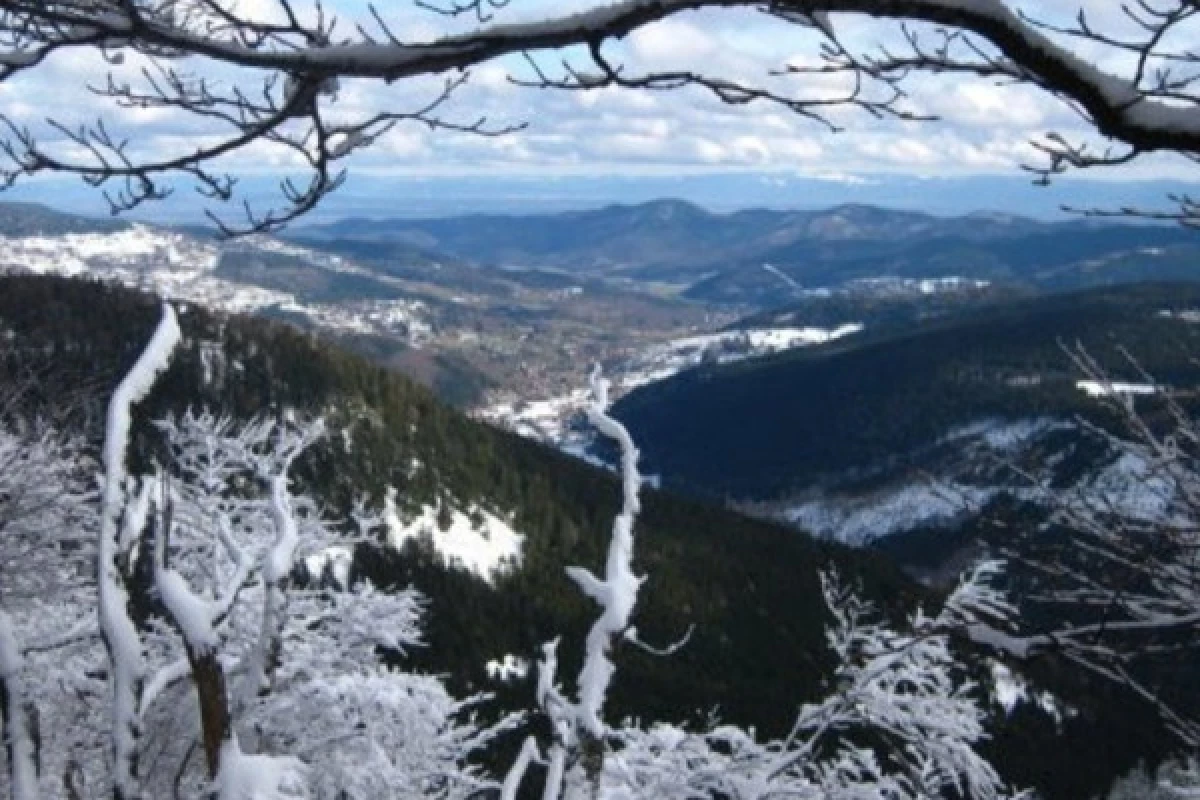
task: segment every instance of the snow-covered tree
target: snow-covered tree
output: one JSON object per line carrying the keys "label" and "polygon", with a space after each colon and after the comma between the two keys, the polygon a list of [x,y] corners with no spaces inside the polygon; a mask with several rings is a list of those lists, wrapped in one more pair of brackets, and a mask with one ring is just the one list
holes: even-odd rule
{"label": "snow-covered tree", "polygon": [[988,585],[997,565],[985,562],[953,592],[937,617],[914,614],[906,630],[897,630],[879,620],[876,612],[830,573],[822,576],[825,602],[834,620],[826,635],[837,658],[836,689],[820,702],[803,706],[786,738],[761,742],[751,733],[728,725],[693,734],[665,724],[642,728],[625,727],[613,732],[615,754],[607,761],[602,781],[608,796],[685,798],[723,796],[743,800],[782,796],[831,800],[862,798],[998,798],[1012,796],[992,766],[973,749],[986,735],[984,710],[950,647],[950,637],[966,620],[1006,613],[1010,610]]}
{"label": "snow-covered tree", "polygon": [[[261,419],[241,424],[205,413],[188,413],[159,422],[173,460],[152,482],[165,507],[159,513],[165,535],[155,535],[155,583],[167,619],[183,644],[184,657],[160,658],[166,684],[189,665],[198,694],[203,747],[211,776],[230,781],[228,770],[264,770],[263,755],[248,763],[242,749],[288,756],[277,778],[303,783],[315,797],[369,798],[394,795],[460,797],[491,785],[466,762],[503,727],[485,730],[454,722],[472,705],[453,700],[438,680],[390,669],[380,662],[380,648],[395,654],[420,644],[421,599],[414,592],[382,593],[368,584],[291,586],[299,559],[347,545],[347,539],[324,519],[314,497],[291,492],[290,467],[324,432],[320,420]],[[173,653],[169,642],[156,648],[163,653]],[[163,746],[180,747],[167,736]],[[233,679],[226,688],[226,664]]]}
{"label": "snow-covered tree", "polygon": [[626,428],[607,413],[608,383],[594,372],[588,418],[602,434],[615,440],[621,451],[623,507],[615,520],[603,579],[579,567],[568,567],[568,575],[601,609],[587,637],[575,700],[557,685],[557,640],[546,643],[538,668],[537,701],[553,732],[544,757],[534,736],[526,740],[505,781],[501,798],[512,800],[535,761],[546,765],[542,798],[661,798],[676,800],[711,797],[751,800],[782,796],[826,800],[922,800],[950,796],[988,800],[1010,796],[996,770],[973,749],[985,737],[985,712],[950,647],[950,635],[971,625],[1003,626],[1014,609],[992,585],[1000,563],[982,562],[947,599],[938,615],[930,618],[918,610],[902,632],[880,621],[872,608],[830,573],[822,574],[823,598],[833,618],[827,640],[837,659],[836,689],[821,702],[803,706],[786,738],[761,742],[751,732],[728,725],[691,733],[671,725],[607,725],[602,716],[605,697],[616,668],[610,657],[614,644],[622,640],[644,648],[630,622],[643,579],[632,572],[634,525],[640,506],[636,448]]}
{"label": "snow-covered tree", "polygon": [[[1040,154],[1028,166],[1041,180],[1077,168],[1126,165],[1147,154],[1167,151],[1200,158],[1200,57],[1192,46],[1200,16],[1195,0],[1134,0],[1125,4],[1046,3],[1057,23],[1035,15],[1027,3],[999,0],[634,0],[543,7],[514,21],[499,18],[514,11],[511,0],[437,0],[415,4],[435,13],[427,25],[411,26],[389,20],[394,4],[341,9],[343,18],[316,3],[278,0],[242,4],[225,0],[3,0],[0,4],[0,81],[15,81],[74,51],[99,50],[112,70],[107,80],[83,72],[77,76],[123,115],[139,108],[186,120],[205,135],[182,137],[166,154],[126,136],[118,120],[30,127],[12,116],[0,117],[6,128],[4,182],[49,172],[76,174],[92,185],[102,185],[115,212],[167,196],[175,178],[189,181],[214,202],[234,199],[237,187],[221,161],[259,146],[277,149],[307,173],[307,179],[286,181],[278,207],[225,225],[230,229],[272,229],[309,210],[344,181],[344,159],[375,144],[397,126],[416,125],[480,135],[503,135],[515,125],[495,124],[454,102],[472,67],[509,56],[529,56],[515,82],[540,89],[591,90],[607,87],[650,90],[699,89],[731,105],[769,104],[837,130],[857,111],[869,117],[907,121],[931,118],[921,105],[909,102],[915,75],[936,73],[1029,86],[1064,101],[1100,138],[1089,142],[1054,130],[1031,143]],[[786,63],[764,64],[761,76],[714,73],[714,62],[647,71],[623,60],[617,41],[642,27],[700,10],[710,10],[714,25],[739,13],[765,14],[796,47]],[[424,98],[402,107],[378,106],[338,96],[350,81],[399,83],[433,76],[444,79]],[[1168,216],[1194,222],[1200,214],[1193,199],[1182,196]],[[863,25],[871,20],[892,28],[890,37]]]}
{"label": "snow-covered tree", "polygon": [[0,510],[4,524],[0,547],[0,680],[6,749],[0,791],[21,800],[39,797],[203,797],[215,793],[224,800],[301,796],[350,800],[388,796],[461,798],[494,785],[469,760],[514,720],[479,727],[471,716],[476,699],[456,701],[435,677],[408,674],[387,664],[420,643],[421,598],[415,592],[380,593],[367,583],[308,585],[298,582],[297,562],[347,542],[310,495],[294,490],[291,467],[323,434],[322,422],[281,411],[277,417],[240,422],[194,410],[155,423],[168,457],[147,474],[129,475],[126,468],[135,408],[168,363],[181,335],[172,309],[165,305],[162,321],[145,352],[114,393],[108,414],[100,498],[89,488],[83,444],[44,433],[22,435],[0,428]]}
{"label": "snow-covered tree", "polygon": [[[60,729],[89,726],[86,713],[68,713],[63,705],[70,697],[88,697],[96,690],[87,674],[97,666],[94,585],[91,575],[96,543],[94,492],[87,453],[81,440],[10,412],[0,419],[0,731],[3,741],[1,795],[6,785],[14,800],[35,797],[43,775],[62,772],[67,757],[80,757],[77,745],[86,745],[88,736],[72,737],[69,746],[53,734]],[[0,408],[17,405],[0,401]]]}

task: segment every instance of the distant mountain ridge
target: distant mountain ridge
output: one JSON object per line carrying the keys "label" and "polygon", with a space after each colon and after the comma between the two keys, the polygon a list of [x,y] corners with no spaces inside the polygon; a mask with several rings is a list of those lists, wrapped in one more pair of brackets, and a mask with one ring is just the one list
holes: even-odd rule
{"label": "distant mountain ridge", "polygon": [[1200,259],[1200,246],[1191,232],[1181,228],[1107,220],[1039,221],[1014,215],[977,211],[955,218],[851,203],[820,211],[755,209],[715,214],[685,201],[668,199],[637,205],[615,205],[596,210],[533,215],[478,214],[438,219],[357,219],[298,229],[291,235],[305,242],[400,243],[442,252],[480,266],[516,266],[549,268],[634,283],[672,285],[690,300],[703,303],[769,308],[800,296],[806,290],[837,287],[851,281],[888,275],[917,279],[960,277],[1054,291],[1148,280],[1190,280]]}
{"label": "distant mountain ridge", "polygon": [[[465,285],[490,280],[488,267],[535,268],[564,282],[597,279],[641,291],[659,292],[663,286],[691,303],[765,310],[810,299],[807,293],[840,288],[859,281],[889,277],[919,281],[956,278],[1044,292],[1155,280],[1193,280],[1200,272],[1200,242],[1192,231],[1173,226],[1139,225],[1107,220],[1042,221],[982,210],[951,218],[851,203],[819,211],[754,209],[717,214],[682,200],[665,199],[637,205],[615,205],[595,210],[526,215],[474,214],[436,219],[381,219],[351,218],[328,224],[298,227],[286,233],[285,240],[357,261],[371,261],[373,272],[396,278],[425,280],[437,269],[437,280]],[[60,213],[44,206],[0,203],[0,236],[15,237],[127,232],[132,223]],[[299,265],[305,273],[295,286],[328,286],[328,276],[316,281],[308,265],[276,263],[296,256],[273,246],[271,256],[250,245],[223,245],[222,274],[272,290],[294,285],[281,274]],[[394,296],[394,289],[343,275],[318,294],[327,299],[363,293]],[[177,231],[200,242],[213,242],[203,231]],[[522,275],[508,269],[506,281]]]}
{"label": "distant mountain ridge", "polygon": [[[589,271],[598,271],[677,266],[689,258],[698,269],[745,247],[769,251],[799,240],[839,240],[903,238],[962,230],[959,223],[919,212],[893,211],[860,204],[847,204],[824,211],[783,211],[756,209],[716,214],[684,200],[665,199],[637,205],[613,205],[594,210],[531,215],[474,214],[436,219],[351,219],[324,225],[299,228],[292,235],[305,240],[335,239],[399,240],[436,249],[486,265],[554,266]],[[977,217],[973,237],[982,238],[1011,234],[1014,229],[1037,230],[1048,224],[1011,216]]]}

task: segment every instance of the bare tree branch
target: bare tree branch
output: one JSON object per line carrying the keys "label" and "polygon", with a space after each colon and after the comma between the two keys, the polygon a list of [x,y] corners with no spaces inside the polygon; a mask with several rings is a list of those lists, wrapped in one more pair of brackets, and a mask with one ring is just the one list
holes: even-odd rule
{"label": "bare tree branch", "polygon": [[[39,173],[68,173],[103,189],[114,214],[170,195],[173,179],[184,179],[217,204],[235,200],[236,181],[216,164],[261,142],[291,152],[309,178],[281,183],[282,206],[258,213],[243,202],[245,218],[236,225],[209,212],[225,234],[275,229],[311,209],[344,181],[340,162],[405,122],[474,135],[499,135],[519,129],[520,123],[492,125],[484,118],[457,119],[450,102],[472,67],[509,55],[527,54],[533,77],[513,79],[521,86],[581,90],[610,86],[650,91],[700,87],[727,104],[773,103],[837,131],[829,111],[850,107],[879,118],[928,119],[908,101],[907,79],[918,73],[954,73],[1036,87],[1070,104],[1109,145],[1097,148],[1052,131],[1034,144],[1046,158],[1028,167],[1042,183],[1067,170],[1127,164],[1149,153],[1170,152],[1200,159],[1200,54],[1188,43],[1200,13],[1192,0],[1135,0],[1124,8],[1127,31],[1100,30],[1082,11],[1069,26],[1031,19],[1002,0],[647,0],[627,0],[527,22],[499,24],[493,18],[510,0],[428,0],[418,5],[443,18],[473,18],[474,29],[425,41],[407,41],[375,6],[345,34],[318,3],[298,12],[291,0],[278,0],[272,21],[254,20],[219,0],[160,0],[149,4],[120,0],[0,0],[0,82],[34,70],[59,51],[99,50],[116,72],[128,53],[148,63],[132,82],[110,75],[92,89],[119,109],[158,108],[202,120],[224,131],[200,145],[165,157],[148,156],[103,120],[81,127],[52,121],[53,147],[10,117],[0,117],[6,135],[0,143],[2,186]],[[638,72],[616,62],[604,45],[652,23],[687,11],[754,9],[821,41],[817,66],[765,66],[761,81],[748,82],[692,69]],[[392,82],[442,75],[442,91],[414,109],[383,109],[341,121],[337,95],[340,79]],[[843,19],[856,14],[897,23],[902,46],[862,51],[837,34]],[[1073,47],[1079,40],[1129,57],[1123,74],[1107,73]],[[565,62],[561,73],[552,77],[534,56],[582,47],[588,54],[588,71]],[[842,74],[850,78],[844,94],[803,93],[805,77]],[[1182,200],[1169,218],[1195,221],[1195,203]],[[232,85],[205,77],[217,69],[236,72]]]}

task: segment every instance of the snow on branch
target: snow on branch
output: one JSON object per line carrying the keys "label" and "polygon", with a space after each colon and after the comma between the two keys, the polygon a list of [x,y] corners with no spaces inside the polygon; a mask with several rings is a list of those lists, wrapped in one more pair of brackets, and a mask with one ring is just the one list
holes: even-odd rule
{"label": "snow on branch", "polygon": [[117,800],[129,800],[137,796],[136,771],[136,752],[139,729],[138,711],[144,670],[143,651],[138,631],[128,612],[128,597],[118,563],[122,515],[125,507],[127,478],[125,461],[130,439],[133,407],[148,394],[159,374],[166,369],[181,336],[175,312],[169,304],[164,304],[160,323],[145,350],[115,391],[109,405],[103,453],[104,474],[97,568],[99,624],[109,659],[113,725],[114,790]]}
{"label": "snow on branch", "polygon": [[[119,111],[149,108],[204,122],[212,134],[159,157],[104,118],[83,126],[54,121],[36,131],[8,116],[0,116],[1,184],[48,172],[72,174],[103,190],[114,213],[167,197],[176,179],[191,183],[215,205],[238,198],[236,179],[220,166],[223,159],[263,143],[288,153],[307,175],[280,183],[278,206],[259,212],[245,204],[245,218],[236,222],[210,212],[225,233],[276,229],[311,209],[344,182],[346,157],[375,145],[399,124],[494,137],[523,128],[521,121],[496,124],[456,102],[471,68],[511,55],[527,54],[530,70],[515,83],[541,88],[589,90],[609,86],[648,90],[703,89],[727,104],[773,103],[836,130],[839,108],[855,108],[870,116],[907,120],[928,118],[908,98],[914,73],[953,73],[1029,85],[1062,99],[1110,144],[1098,149],[1051,130],[1033,143],[1044,159],[1028,166],[1041,182],[1069,169],[1126,164],[1149,152],[1166,151],[1200,159],[1200,55],[1185,44],[1195,37],[1200,15],[1193,0],[1140,1],[1122,6],[1117,28],[1100,27],[1083,11],[1067,26],[1035,19],[1007,0],[812,0],[764,4],[753,0],[622,0],[515,22],[495,21],[510,0],[427,0],[417,3],[442,19],[467,20],[427,39],[405,38],[376,6],[343,25],[318,4],[276,1],[268,22],[214,0],[165,0],[147,5],[118,0],[0,0],[0,83],[40,68],[55,53],[95,49],[106,57],[111,73],[92,89]],[[761,12],[792,28],[799,43],[819,40],[817,58],[766,66],[758,79],[713,73],[711,65],[640,73],[604,47],[653,22],[702,8],[725,14],[738,8]],[[339,101],[340,81],[352,78],[392,83],[437,76],[442,83],[408,108],[355,108]],[[852,32],[863,14],[895,25],[898,45],[863,47]],[[806,78],[847,75],[848,93],[832,97]],[[1196,201],[1182,194],[1170,216],[1196,221]],[[561,73],[550,75],[543,56],[565,54]]]}
{"label": "snow on branch", "polygon": [[[643,482],[637,468],[638,452],[627,429],[608,412],[610,386],[597,365],[590,377],[591,398],[585,410],[590,423],[602,434],[614,440],[621,450],[622,506],[613,523],[603,579],[579,566],[566,567],[567,574],[582,592],[594,600],[602,610],[586,636],[584,662],[578,677],[578,702],[571,702],[556,686],[558,639],[545,643],[538,669],[537,702],[550,720],[555,738],[547,753],[547,774],[543,795],[546,800],[556,800],[563,794],[570,759],[582,753],[585,782],[598,787],[604,758],[604,737],[610,732],[600,716],[615,669],[610,657],[612,647],[629,631],[639,588],[645,579],[633,573],[634,524],[640,509],[639,491]],[[514,794],[531,762],[541,758],[534,738],[527,740],[504,781],[503,794],[506,800]]]}
{"label": "snow on branch", "polygon": [[602,792],[608,796],[659,797],[672,800],[719,796],[744,800],[776,797],[823,799],[891,798],[905,800],[951,797],[991,800],[1025,795],[1011,793],[994,769],[974,748],[986,737],[984,711],[977,699],[978,688],[966,678],[949,645],[950,628],[959,611],[928,618],[918,612],[905,629],[896,629],[880,621],[875,610],[831,572],[822,575],[823,597],[833,619],[826,641],[837,658],[836,689],[824,699],[802,707],[787,737],[763,742],[749,732],[730,725],[715,725],[703,732],[689,732],[668,724],[620,728],[609,733],[613,748],[601,778]]}
{"label": "snow on branch", "polygon": [[218,800],[293,800],[307,797],[307,780],[305,764],[292,757],[279,757],[244,754],[235,737],[225,743],[220,756],[221,768],[215,782]]}
{"label": "snow on branch", "polygon": [[35,800],[39,795],[39,760],[28,711],[29,707],[24,684],[24,661],[11,617],[0,606],[0,713],[0,735],[5,747],[13,800]]}
{"label": "snow on branch", "polygon": [[589,421],[602,434],[614,440],[620,447],[623,505],[613,524],[603,581],[581,567],[568,567],[567,572],[581,590],[601,606],[602,612],[593,625],[586,639],[586,656],[579,678],[579,721],[591,735],[598,738],[603,735],[604,727],[600,717],[609,685],[615,669],[609,657],[613,644],[629,628],[639,589],[644,579],[634,574],[632,567],[635,519],[640,510],[639,492],[642,480],[637,467],[638,452],[629,433],[621,423],[607,413],[609,384],[597,367],[591,377],[592,400],[586,410]]}

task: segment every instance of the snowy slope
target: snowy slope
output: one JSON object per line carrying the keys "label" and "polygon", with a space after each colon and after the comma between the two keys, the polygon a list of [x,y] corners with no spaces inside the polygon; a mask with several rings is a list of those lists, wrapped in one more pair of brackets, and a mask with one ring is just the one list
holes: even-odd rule
{"label": "snowy slope", "polygon": [[[1121,514],[1124,518],[1149,522],[1167,520],[1178,489],[1140,458],[1130,454],[1111,454],[1097,461],[1082,475],[1065,486],[1052,479],[1053,470],[1068,454],[1048,447],[1048,436],[1077,430],[1074,422],[1041,417],[1012,420],[983,419],[951,432],[934,446],[958,451],[956,464],[944,464],[936,473],[929,469],[921,478],[902,475],[872,489],[817,490],[786,502],[749,505],[746,511],[784,523],[823,538],[855,546],[866,546],[883,538],[924,528],[950,529],[985,510],[989,503],[1003,496],[1045,508],[1082,507],[1085,497],[1092,506]],[[1038,451],[1045,468],[1040,475],[1020,474],[1007,465],[1018,465],[1024,455]]]}
{"label": "snowy slope", "polygon": [[723,364],[780,352],[794,348],[821,344],[859,332],[864,328],[861,324],[853,323],[830,329],[811,327],[784,327],[749,330],[732,330],[681,338],[651,347],[636,355],[620,368],[616,376],[616,384],[626,391],[670,377],[682,371],[706,362]]}
{"label": "snowy slope", "polygon": [[513,529],[508,521],[496,514],[477,506],[462,510],[431,505],[423,506],[416,515],[408,518],[401,514],[395,502],[396,494],[394,488],[386,495],[385,518],[389,546],[398,549],[410,541],[430,544],[449,566],[468,570],[490,582],[499,574],[519,564],[525,537]]}
{"label": "snowy slope", "polygon": [[351,298],[337,304],[316,302],[299,293],[230,280],[217,273],[223,256],[231,253],[285,255],[315,269],[334,273],[355,274],[386,282],[386,278],[334,255],[295,246],[264,236],[228,244],[137,223],[122,231],[12,237],[0,236],[0,273],[56,274],[72,277],[89,277],[151,291],[166,297],[229,313],[280,312],[303,317],[315,326],[332,332],[387,335],[420,345],[432,333],[425,307],[418,301]]}

